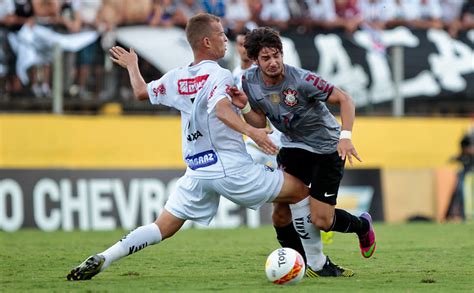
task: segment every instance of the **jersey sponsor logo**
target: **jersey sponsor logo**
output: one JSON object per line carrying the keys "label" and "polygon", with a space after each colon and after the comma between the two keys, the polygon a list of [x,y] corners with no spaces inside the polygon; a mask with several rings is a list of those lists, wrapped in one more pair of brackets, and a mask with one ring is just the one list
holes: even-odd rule
{"label": "jersey sponsor logo", "polygon": [[301,239],[310,239],[309,234],[310,233],[306,232],[305,227],[304,221],[305,221],[304,217],[300,217],[293,220],[294,222],[295,229]]}
{"label": "jersey sponsor logo", "polygon": [[274,172],[275,169],[270,166],[266,165],[264,165],[264,170],[270,172]]}
{"label": "jersey sponsor logo", "polygon": [[164,85],[163,84],[159,84],[158,86],[153,88],[152,90],[155,97],[156,97],[160,94],[161,95],[166,95],[166,89]]}
{"label": "jersey sponsor logo", "polygon": [[148,243],[146,242],[140,245],[136,245],[138,246],[133,245],[129,247],[129,251],[128,255],[130,255],[139,251],[144,248],[148,246]]}
{"label": "jersey sponsor logo", "polygon": [[326,192],[324,193],[324,197],[328,198],[329,197],[335,196],[335,193],[329,194]]}
{"label": "jersey sponsor logo", "polygon": [[198,76],[194,78],[186,79],[182,79],[178,80],[178,90],[179,94],[183,95],[187,95],[196,94],[203,87],[209,76],[209,74],[205,74],[207,75]]}
{"label": "jersey sponsor logo", "polygon": [[308,82],[312,82],[313,86],[325,93],[331,93],[334,87],[334,86],[330,84],[325,80],[316,75],[312,74],[309,74],[306,78],[305,80]]}
{"label": "jersey sponsor logo", "polygon": [[298,93],[297,91],[290,88],[288,88],[282,92],[285,96],[284,103],[289,106],[291,107],[296,105],[298,103],[298,99],[297,98]]}
{"label": "jersey sponsor logo", "polygon": [[280,100],[280,95],[277,93],[271,93],[269,96],[269,98],[271,102],[276,104],[280,103],[281,99]]}
{"label": "jersey sponsor logo", "polygon": [[188,134],[187,137],[187,139],[189,142],[197,140],[199,137],[203,137],[202,133],[199,132],[201,131],[196,131],[196,132]]}
{"label": "jersey sponsor logo", "polygon": [[194,170],[212,165],[216,163],[217,163],[217,156],[213,150],[207,150],[209,151],[202,152],[195,155],[189,156],[188,155],[185,159],[186,163],[190,169]]}

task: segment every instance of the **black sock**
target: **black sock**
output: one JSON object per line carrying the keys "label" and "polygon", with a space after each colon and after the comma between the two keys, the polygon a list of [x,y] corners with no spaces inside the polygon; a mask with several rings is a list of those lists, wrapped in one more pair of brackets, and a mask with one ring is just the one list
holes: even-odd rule
{"label": "black sock", "polygon": [[306,264],[306,257],[300,238],[293,225],[293,223],[291,223],[287,226],[283,227],[274,227],[275,230],[277,235],[277,239],[281,246],[284,247],[288,247],[293,249],[297,251],[301,254],[304,259],[304,260]]}
{"label": "black sock", "polygon": [[368,232],[369,228],[369,224],[367,220],[363,218],[357,217],[341,209],[335,209],[335,213],[333,222],[332,226],[330,230],[345,233],[357,233],[358,235],[362,235]]}

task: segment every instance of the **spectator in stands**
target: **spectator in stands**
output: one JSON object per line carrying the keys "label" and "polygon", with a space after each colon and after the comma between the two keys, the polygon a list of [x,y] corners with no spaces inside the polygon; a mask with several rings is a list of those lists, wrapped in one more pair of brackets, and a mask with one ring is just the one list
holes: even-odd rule
{"label": "spectator in stands", "polygon": [[113,31],[118,25],[122,23],[122,18],[123,20],[122,13],[123,15],[122,6],[122,0],[103,0],[102,5],[98,12],[97,19],[98,27],[100,32],[106,32]]}
{"label": "spectator in stands", "polygon": [[[415,20],[416,16],[413,12],[417,9],[415,8],[411,8],[409,2],[402,0],[386,0],[386,5],[389,12],[389,19],[386,24],[386,28],[392,28],[398,26],[407,26],[411,20]],[[410,3],[415,3],[414,1]]]}
{"label": "spectator in stands", "polygon": [[418,0],[418,4],[413,7],[415,15],[416,16],[414,20],[410,22],[411,26],[415,28],[422,29],[427,29],[432,28],[441,29],[443,28],[443,24],[441,19],[442,15],[441,8],[439,0]]}
{"label": "spectator in stands", "polygon": [[3,99],[7,92],[7,75],[9,71],[8,66],[8,57],[9,53],[7,43],[8,45],[7,39],[8,29],[7,27],[9,22],[12,18],[14,14],[15,10],[15,6],[13,0],[5,0],[0,2],[0,99]]}
{"label": "spectator in stands", "polygon": [[377,30],[381,30],[385,29],[387,21],[389,21],[391,16],[390,12],[387,8],[386,2],[383,0],[360,0],[360,7],[364,25],[369,27],[370,29]]}
{"label": "spectator in stands", "polygon": [[[104,52],[108,51],[112,47],[116,45],[116,37],[115,30],[123,21],[123,4],[122,0],[102,0],[102,4],[97,14],[96,21],[96,26],[98,31],[101,35],[100,42],[100,57],[104,56]],[[109,58],[104,58],[104,84],[103,89],[98,96],[102,100],[109,100],[117,97],[117,88],[119,87],[116,75],[119,72],[114,72],[114,68]]]}
{"label": "spectator in stands", "polygon": [[57,23],[60,15],[62,2],[59,0],[32,0],[32,4],[34,13],[34,24],[38,24],[51,27],[54,27]]}
{"label": "spectator in stands", "polygon": [[357,0],[335,0],[335,9],[336,13],[344,22],[340,24],[347,32],[352,33],[357,30],[360,25],[363,21],[363,20],[358,4]]}
{"label": "spectator in stands", "polygon": [[[77,33],[81,30],[82,24],[82,17],[80,12],[81,0],[59,0],[60,10],[59,15],[55,17],[54,24],[54,30],[61,33]],[[77,54],[72,52],[63,52],[63,84],[65,89],[70,89],[74,87],[75,78],[77,74],[76,57]]]}
{"label": "spectator in stands", "polygon": [[[6,20],[6,24],[9,32],[16,33],[20,30],[23,25],[27,23],[32,23],[34,15],[33,8],[31,0],[14,0],[15,11],[13,15],[7,16]],[[23,87],[16,73],[16,56],[14,51],[9,47],[8,54],[7,55],[9,72],[7,78],[10,91],[11,95],[16,95],[22,93]]]}
{"label": "spectator in stands", "polygon": [[309,21],[309,26],[313,27],[325,29],[332,29],[336,27],[341,26],[345,21],[336,14],[334,2],[333,0],[305,0],[307,7],[308,5]]}
{"label": "spectator in stands", "polygon": [[[154,6],[153,0],[124,0],[122,12],[122,20],[121,25],[148,25],[154,12],[155,7]],[[123,71],[118,71],[119,79],[119,95],[122,100],[129,100],[133,98],[133,94],[132,90],[127,73]]]}
{"label": "spectator in stands", "polygon": [[255,24],[255,27],[249,27],[249,29],[253,29],[259,27],[257,26],[261,24],[261,12],[263,8],[262,0],[247,0],[248,8],[249,6],[250,17],[250,21]]}
{"label": "spectator in stands", "polygon": [[246,27],[251,27],[256,26],[256,24],[252,24],[250,19],[251,19],[250,11],[247,0],[228,0],[226,5],[226,9],[225,13],[226,17],[225,20],[227,28],[234,33],[240,32]]}
{"label": "spectator in stands", "polygon": [[60,14],[56,17],[55,21],[56,29],[62,32],[72,33],[76,33],[80,31],[82,24],[82,20],[80,10],[81,0],[60,0]]}
{"label": "spectator in stands", "polygon": [[153,8],[152,13],[150,16],[149,25],[153,27],[159,26],[164,27],[171,27],[175,26],[174,18],[177,11],[177,5],[175,1],[171,0],[153,0]]}
{"label": "spectator in stands", "polygon": [[[35,97],[39,98],[46,97],[51,98],[51,65],[53,57],[52,52],[38,51],[36,52],[41,55],[41,61],[31,68],[32,77],[31,80],[31,88]],[[32,0],[32,4],[34,13],[34,20],[29,24],[34,25],[40,25],[56,29],[61,22],[61,0]]]}
{"label": "spectator in stands", "polygon": [[178,5],[175,1],[169,0],[155,0],[154,5],[153,13],[150,20],[149,25],[154,26],[168,27],[177,26],[183,27],[183,24],[186,24],[186,18],[180,9],[178,9]]}
{"label": "spectator in stands", "polygon": [[471,0],[467,0],[464,4],[461,15],[462,29],[466,30],[474,28],[474,5]]}
{"label": "spectator in stands", "polygon": [[215,15],[221,18],[225,18],[226,8],[226,2],[228,1],[222,0],[201,0],[201,4],[204,11],[204,12]]}
{"label": "spectator in stands", "polygon": [[23,25],[32,19],[34,16],[32,1],[33,0],[14,0],[15,10],[15,12],[13,16],[8,20],[8,24],[10,31],[16,32],[16,31],[20,30]]}
{"label": "spectator in stands", "polygon": [[123,0],[123,14],[122,25],[137,25],[148,24],[149,18],[153,11],[153,0]]}
{"label": "spectator in stands", "polygon": [[442,21],[444,27],[453,38],[457,37],[458,33],[462,26],[461,21],[461,11],[463,4],[464,0],[440,0],[441,9],[442,13]]}
{"label": "spectator in stands", "polygon": [[262,0],[262,9],[260,13],[260,18],[262,26],[269,26],[274,28],[280,31],[286,30],[288,27],[288,22],[290,19],[290,13],[286,1],[282,0]]}
{"label": "spectator in stands", "polygon": [[434,28],[441,29],[443,28],[443,23],[441,20],[441,8],[439,0],[402,0],[402,5],[404,8],[406,25],[407,25],[413,28],[424,29]]}
{"label": "spectator in stands", "polygon": [[385,0],[360,0],[360,7],[363,20],[362,24],[360,26],[363,30],[369,34],[372,44],[371,51],[385,54],[386,48],[382,40],[382,30],[386,29],[387,22],[391,19],[391,14],[387,8]]}
{"label": "spectator in stands", "polygon": [[[78,52],[76,61],[78,69],[77,80],[77,86],[71,88],[70,93],[72,96],[77,95],[82,98],[86,99],[92,96],[92,95],[88,88],[88,79],[92,76],[90,73],[93,68],[95,75],[94,81],[95,83],[95,88],[93,93],[94,97],[99,95],[102,84],[102,68],[104,56],[100,46],[100,40],[98,39],[93,43]],[[102,5],[102,0],[81,0],[80,3],[79,9],[82,22],[81,31],[98,31],[98,15]]]}
{"label": "spectator in stands", "polygon": [[176,24],[184,28],[185,27],[188,20],[193,16],[204,11],[203,8],[199,2],[200,1],[192,0],[180,0],[178,4],[178,7],[179,15],[182,15],[182,19],[177,19],[177,23]]}
{"label": "spectator in stands", "polygon": [[305,33],[307,30],[309,25],[308,22],[310,21],[309,10],[308,5],[305,0],[288,0],[287,3],[290,15],[289,26],[292,28],[296,28],[296,31],[300,33]]}

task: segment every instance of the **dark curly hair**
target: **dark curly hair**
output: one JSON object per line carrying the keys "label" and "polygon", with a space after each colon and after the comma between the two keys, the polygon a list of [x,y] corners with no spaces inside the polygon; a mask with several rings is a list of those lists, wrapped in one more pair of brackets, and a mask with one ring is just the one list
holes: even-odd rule
{"label": "dark curly hair", "polygon": [[272,48],[276,49],[282,53],[282,44],[279,33],[275,30],[269,27],[261,27],[263,28],[258,28],[251,31],[246,34],[244,46],[247,51],[248,57],[253,60],[257,60],[260,52],[262,48]]}

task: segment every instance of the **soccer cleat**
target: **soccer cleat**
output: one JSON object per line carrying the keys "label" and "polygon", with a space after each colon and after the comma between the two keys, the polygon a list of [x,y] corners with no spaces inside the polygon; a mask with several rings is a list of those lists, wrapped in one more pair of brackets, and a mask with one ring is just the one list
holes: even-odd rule
{"label": "soccer cleat", "polygon": [[67,276],[67,280],[72,281],[89,280],[97,274],[99,273],[101,268],[105,261],[104,257],[100,255],[94,255],[89,257],[82,263],[78,266],[71,270],[71,271]]}
{"label": "soccer cleat", "polygon": [[306,277],[312,278],[323,277],[351,277],[355,274],[354,273],[351,269],[347,269],[332,263],[328,256],[327,258],[326,256],[326,262],[321,270],[316,271],[311,268],[312,267],[307,266],[306,273],[305,272]]}
{"label": "soccer cleat", "polygon": [[364,258],[370,258],[373,254],[376,248],[375,233],[372,224],[372,219],[369,213],[365,212],[363,213],[362,213],[360,217],[366,219],[369,223],[369,231],[363,235],[361,237],[359,234],[359,241],[361,253]]}

